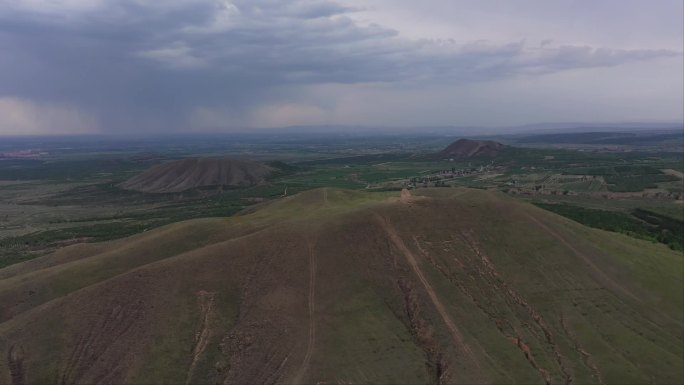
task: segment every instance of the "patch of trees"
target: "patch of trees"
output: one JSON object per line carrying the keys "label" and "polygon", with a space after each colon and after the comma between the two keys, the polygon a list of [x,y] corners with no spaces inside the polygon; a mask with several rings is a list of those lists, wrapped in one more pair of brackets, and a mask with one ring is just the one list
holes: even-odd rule
{"label": "patch of trees", "polygon": [[652,188],[658,188],[657,183],[675,181],[679,179],[674,176],[662,173],[661,170],[655,167],[646,165],[618,165],[607,167],[579,168],[565,172],[565,174],[598,176],[602,176],[608,185],[608,190],[614,192],[637,192]]}
{"label": "patch of trees", "polygon": [[673,218],[641,209],[635,209],[630,213],[586,208],[565,204],[538,203],[534,205],[563,216],[585,225],[596,228],[621,233],[638,238],[662,243],[667,245],[674,250],[684,251],[684,222]]}
{"label": "patch of trees", "polygon": [[658,228],[659,232],[656,234],[656,238],[659,242],[664,243],[676,250],[684,250],[684,221],[642,209],[637,208],[631,213],[636,217]]}
{"label": "patch of trees", "polygon": [[679,179],[675,176],[664,174],[647,174],[643,175],[634,175],[624,176],[616,175],[603,177],[608,184],[608,190],[614,192],[637,192],[642,191],[645,189],[653,189],[658,187],[656,183],[675,181]]}

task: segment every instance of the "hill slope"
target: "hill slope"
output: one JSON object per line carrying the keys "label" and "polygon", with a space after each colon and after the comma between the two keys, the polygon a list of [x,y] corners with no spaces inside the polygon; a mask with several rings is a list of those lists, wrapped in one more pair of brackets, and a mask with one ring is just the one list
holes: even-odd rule
{"label": "hill slope", "polygon": [[445,158],[466,158],[482,156],[494,156],[499,154],[505,147],[503,144],[493,141],[474,140],[466,139],[459,139],[448,146],[436,155]]}
{"label": "hill slope", "polygon": [[384,383],[682,383],[682,256],[662,246],[589,228],[499,194],[475,190],[448,189],[424,190],[420,196],[318,189],[273,202],[250,214],[223,219],[205,219],[178,223],[120,241],[68,247],[53,255],[0,270],[0,352],[0,378],[3,383]]}
{"label": "hill slope", "polygon": [[201,187],[218,186],[244,187],[254,185],[262,181],[276,169],[260,163],[223,158],[190,158],[166,163],[155,166],[144,172],[128,180],[119,186],[125,189],[153,193],[160,193],[179,192]]}

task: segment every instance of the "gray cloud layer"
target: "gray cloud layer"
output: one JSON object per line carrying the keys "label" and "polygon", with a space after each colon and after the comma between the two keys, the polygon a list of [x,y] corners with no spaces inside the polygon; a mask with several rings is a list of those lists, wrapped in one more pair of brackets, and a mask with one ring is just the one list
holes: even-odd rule
{"label": "gray cloud layer", "polygon": [[[520,41],[497,43],[484,41],[456,42],[452,40],[411,40],[400,36],[397,31],[353,19],[356,9],[333,1],[293,0],[171,0],[162,2],[141,0],[63,1],[31,0],[27,2],[0,4],[0,96],[32,105],[67,106],[78,109],[102,130],[177,129],[243,124],[260,124],[250,118],[255,111],[273,111],[263,106],[276,105],[321,104],[307,99],[306,87],[327,84],[401,84],[411,87],[427,87],[446,84],[459,85],[525,76],[537,76],[571,70],[615,66],[652,59],[681,56],[681,52],[664,49],[617,49]],[[278,111],[282,114],[300,114],[303,110],[294,107]],[[211,112],[210,123],[198,118],[198,111]]]}

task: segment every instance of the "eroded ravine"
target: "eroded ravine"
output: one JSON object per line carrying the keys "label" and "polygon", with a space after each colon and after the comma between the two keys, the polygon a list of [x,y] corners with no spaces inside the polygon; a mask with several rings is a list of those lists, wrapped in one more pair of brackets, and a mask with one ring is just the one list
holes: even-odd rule
{"label": "eroded ravine", "polygon": [[[573,383],[573,378],[565,364],[565,360],[552,338],[550,331],[539,314],[518,294],[508,285],[504,282],[491,261],[480,249],[470,234],[461,232],[456,238],[459,244],[464,244],[476,258],[462,261],[454,254],[454,262],[462,269],[468,266],[474,269],[473,273],[478,274],[470,278],[480,281],[485,287],[499,294],[513,312],[515,307],[523,310],[531,319],[525,322],[528,326],[535,325],[541,330],[537,333],[529,329],[534,335],[539,334],[538,339],[549,344],[559,366],[565,384]],[[538,363],[528,341],[522,335],[521,331],[508,319],[476,298],[473,292],[453,273],[435,259],[425,247],[421,246],[418,238],[414,236],[413,240],[417,248],[428,262],[467,297],[494,323],[497,329],[505,339],[513,343],[521,352],[530,365],[540,376],[546,384],[550,384],[552,381],[550,372]],[[491,297],[495,297],[495,293],[491,293]]]}
{"label": "eroded ravine", "polygon": [[7,354],[7,363],[9,368],[10,374],[10,385],[22,385],[26,384],[26,375],[24,365],[24,356],[25,356],[23,348],[19,345],[12,345]]}
{"label": "eroded ravine", "polygon": [[185,384],[190,383],[199,359],[204,352],[209,342],[209,322],[214,302],[215,293],[201,290],[197,294],[197,299],[200,312],[200,326],[196,332],[195,337],[195,346],[193,350],[193,356],[191,364],[189,368]]}
{"label": "eroded ravine", "polygon": [[444,305],[430,283],[425,276],[418,263],[417,259],[404,243],[400,236],[388,220],[378,215],[377,218],[392,243],[404,256],[427,293],[433,305],[442,319],[450,334],[457,348],[465,352],[467,358],[479,368],[479,364],[475,358],[469,346],[465,343],[462,335],[455,323],[448,313]]}

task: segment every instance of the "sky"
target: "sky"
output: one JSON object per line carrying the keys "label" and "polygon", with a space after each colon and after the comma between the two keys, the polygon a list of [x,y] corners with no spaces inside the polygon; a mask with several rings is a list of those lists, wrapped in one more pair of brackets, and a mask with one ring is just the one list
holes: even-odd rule
{"label": "sky", "polygon": [[0,0],[0,135],[107,133],[226,132],[297,125],[395,127],[453,126],[510,126],[542,122],[667,122],[684,120],[684,1],[680,0],[420,0]]}

